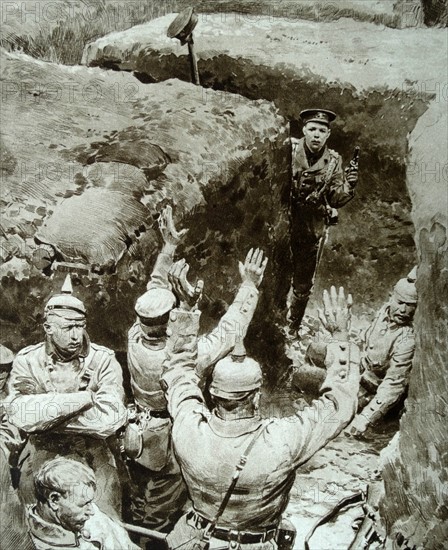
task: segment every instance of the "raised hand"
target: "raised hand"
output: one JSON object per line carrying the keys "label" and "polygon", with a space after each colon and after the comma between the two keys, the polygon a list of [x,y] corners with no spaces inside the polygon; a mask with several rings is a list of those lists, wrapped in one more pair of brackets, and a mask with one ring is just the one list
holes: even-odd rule
{"label": "raised hand", "polygon": [[330,294],[326,289],[323,293],[323,299],[324,309],[318,309],[319,318],[324,328],[330,332],[331,334],[340,338],[348,339],[348,332],[350,328],[351,312],[353,301],[351,294],[349,294],[346,299],[343,287],[339,287],[339,293],[337,293],[336,289],[333,285],[330,290]]}
{"label": "raised hand", "polygon": [[173,292],[180,302],[180,306],[184,309],[190,310],[195,307],[202,294],[204,284],[202,280],[198,280],[194,287],[188,282],[187,277],[189,269],[189,265],[187,264],[185,259],[181,259],[173,264],[168,274],[168,279],[171,285]]}
{"label": "raised hand", "polygon": [[161,212],[158,221],[160,233],[161,233],[164,243],[172,246],[176,247],[187,232],[189,230],[185,229],[177,231],[174,224],[172,213],[172,207],[168,204]]}
{"label": "raised hand", "polygon": [[243,283],[252,283],[257,289],[262,281],[264,273],[268,260],[264,255],[263,251],[258,248],[254,250],[250,249],[246,257],[244,264],[239,261],[239,270]]}

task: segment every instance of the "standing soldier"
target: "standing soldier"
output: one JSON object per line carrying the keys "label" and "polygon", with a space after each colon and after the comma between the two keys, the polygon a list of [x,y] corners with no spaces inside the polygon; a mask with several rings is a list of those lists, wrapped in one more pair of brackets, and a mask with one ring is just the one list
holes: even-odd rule
{"label": "standing soldier", "polygon": [[28,441],[22,453],[22,468],[18,496],[28,505],[34,500],[33,476],[45,461],[60,456],[83,461],[95,471],[98,485],[98,506],[106,513],[114,517],[119,516],[121,507],[121,492],[115,463],[107,441],[125,422],[126,412],[123,401],[122,372],[113,352],[107,348],[91,343],[86,332],[86,310],[82,301],[72,295],[71,281],[69,274],[62,288],[62,294],[51,297],[44,309],[46,340],[42,343],[27,347],[19,352],[14,361],[8,386],[7,410],[10,422],[28,435]]}
{"label": "standing soldier", "polygon": [[1,548],[5,550],[15,550],[19,548],[25,550],[32,550],[33,546],[27,535],[24,509],[19,500],[12,478],[11,473],[16,467],[17,456],[23,444],[23,440],[18,429],[9,422],[5,411],[4,402],[6,398],[6,384],[11,370],[14,357],[14,353],[6,347],[0,344],[0,496],[0,502]]}
{"label": "standing soldier", "polygon": [[[128,350],[128,362],[132,389],[137,410],[137,423],[130,423],[127,432],[131,434],[136,427],[142,436],[134,459],[128,462],[130,474],[135,494],[132,499],[133,518],[145,527],[166,531],[171,528],[180,515],[187,499],[186,488],[171,448],[171,422],[165,397],[160,387],[160,379],[166,354],[167,331],[170,311],[178,304],[168,279],[168,271],[172,267],[174,252],[185,231],[177,232],[174,226],[171,207],[168,206],[160,215],[159,224],[164,244],[158,257],[145,293],[137,301],[135,309],[138,318],[129,331]],[[209,368],[233,348],[237,340],[244,338],[258,302],[258,289],[251,282],[251,271],[267,264],[262,252],[257,249],[248,253],[244,264],[240,263],[241,284],[237,295],[215,330],[201,337],[198,343],[197,373],[203,379],[207,376]],[[184,275],[189,267],[184,263]]]}
{"label": "standing soldier", "polygon": [[339,154],[325,145],[331,133],[330,124],[336,117],[334,112],[322,109],[309,109],[301,112],[300,117],[304,125],[303,130],[304,137],[299,140],[292,138],[292,178],[290,211],[291,221],[291,248],[293,265],[292,294],[289,316],[291,328],[294,332],[299,329],[313,285],[316,271],[324,243],[327,227],[337,222],[337,209],[349,202],[354,197],[354,189],[358,180],[358,172],[357,159],[354,159],[344,173],[342,167],[342,160]]}
{"label": "standing soldier", "polygon": [[[168,341],[166,367],[162,380],[173,422],[173,441],[176,454],[194,506],[178,522],[167,540],[170,549],[229,548],[237,550],[273,550],[286,547],[284,536],[288,541],[288,548],[292,548],[293,541],[290,533],[285,535],[279,527],[281,516],[287,505],[296,470],[339,433],[350,421],[356,410],[359,381],[359,351],[347,341],[347,330],[334,337],[338,342],[328,345],[326,358],[327,376],[322,387],[322,396],[309,407],[293,416],[263,420],[259,413],[260,388],[262,384],[262,372],[258,363],[251,359],[242,357],[224,358],[215,366],[210,387],[214,407],[207,409],[196,375],[197,341],[200,312],[195,308],[201,284],[194,291],[182,282],[182,271],[175,265],[170,276],[180,300],[179,308],[171,312],[169,329],[172,335]],[[333,305],[348,322],[348,310],[344,295],[340,295]],[[252,273],[254,286],[260,284],[264,270],[261,266]]]}

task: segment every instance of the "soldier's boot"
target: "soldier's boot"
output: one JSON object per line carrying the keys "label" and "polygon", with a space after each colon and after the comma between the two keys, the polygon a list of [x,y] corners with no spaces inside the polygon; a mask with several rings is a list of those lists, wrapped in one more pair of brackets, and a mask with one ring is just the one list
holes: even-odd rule
{"label": "soldier's boot", "polygon": [[292,331],[297,332],[300,328],[301,323],[304,316],[309,298],[309,292],[303,294],[299,294],[293,291],[289,313],[289,326]]}

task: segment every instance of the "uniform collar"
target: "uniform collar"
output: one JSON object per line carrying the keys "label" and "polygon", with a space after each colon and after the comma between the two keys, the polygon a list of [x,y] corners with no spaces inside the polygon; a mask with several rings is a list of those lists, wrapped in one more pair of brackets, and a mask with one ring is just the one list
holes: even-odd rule
{"label": "uniform collar", "polygon": [[58,362],[69,362],[80,357],[84,358],[88,356],[90,352],[90,340],[88,334],[84,331],[83,343],[80,352],[76,354],[76,355],[69,359],[62,357],[58,352],[56,348],[49,337],[46,338],[45,343],[45,351],[47,356],[53,359]]}
{"label": "uniform collar", "polygon": [[[70,547],[79,548],[79,539],[81,538],[90,542],[97,543],[102,547],[101,539],[91,535],[91,530],[87,529],[95,516],[88,519],[85,526],[79,534],[65,529],[60,525],[48,522],[41,518],[36,509],[36,505],[29,505],[27,508],[27,518],[31,535],[41,541],[54,547]],[[94,506],[96,513],[98,507]]]}
{"label": "uniform collar", "polygon": [[139,338],[143,346],[151,350],[155,350],[157,351],[165,349],[167,341],[167,336],[161,337],[147,337],[142,331]]}
{"label": "uniform collar", "polygon": [[55,546],[70,546],[77,547],[78,543],[76,534],[63,528],[62,526],[45,521],[38,515],[35,504],[27,507],[27,517],[30,528],[31,535],[34,537],[47,544]]}
{"label": "uniform collar", "polygon": [[[307,153],[307,148],[305,143],[305,139],[304,137],[299,140],[297,154],[300,165],[307,167],[304,169],[311,170],[319,170],[323,168],[329,161],[329,150],[327,145],[325,145],[318,155],[314,155],[310,152]],[[310,158],[310,161],[315,163],[310,165],[308,158]]]}
{"label": "uniform collar", "polygon": [[224,438],[232,438],[254,432],[259,427],[262,422],[262,418],[258,415],[253,417],[233,420],[224,420],[218,417],[215,412],[213,412],[209,421],[209,425],[212,431],[217,435]]}

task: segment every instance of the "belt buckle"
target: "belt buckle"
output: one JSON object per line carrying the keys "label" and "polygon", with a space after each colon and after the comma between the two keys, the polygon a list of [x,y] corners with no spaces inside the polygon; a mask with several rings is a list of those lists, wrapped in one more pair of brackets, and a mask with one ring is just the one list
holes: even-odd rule
{"label": "belt buckle", "polygon": [[238,530],[230,529],[228,533],[228,538],[229,542],[234,542],[239,543],[240,541],[240,533]]}

